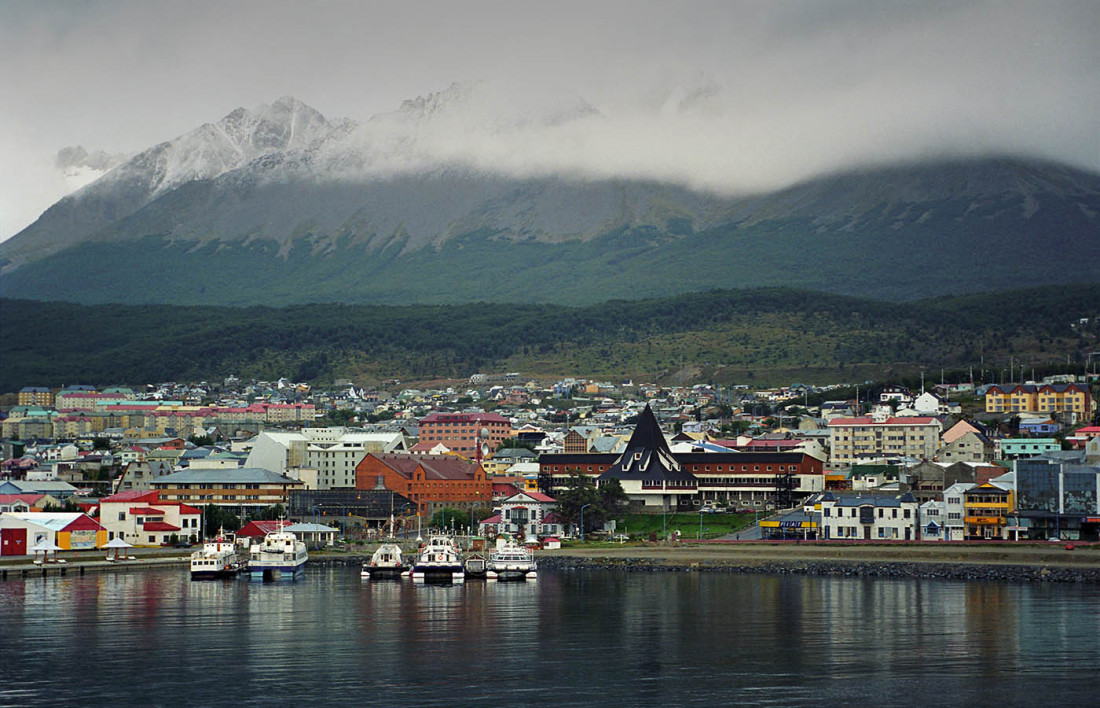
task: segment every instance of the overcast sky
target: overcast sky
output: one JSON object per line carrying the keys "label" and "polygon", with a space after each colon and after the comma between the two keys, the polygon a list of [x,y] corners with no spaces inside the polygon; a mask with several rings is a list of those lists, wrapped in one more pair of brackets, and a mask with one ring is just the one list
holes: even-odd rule
{"label": "overcast sky", "polygon": [[251,108],[289,93],[330,117],[368,118],[397,108],[403,100],[444,89],[454,81],[488,80],[507,87],[519,102],[542,96],[581,96],[604,114],[600,130],[564,135],[562,145],[512,140],[499,150],[481,141],[458,141],[487,162],[500,158],[508,169],[524,170],[540,163],[595,172],[664,177],[710,189],[770,188],[825,171],[866,163],[954,153],[1012,152],[1053,158],[1100,171],[1100,2],[886,2],[882,0],[663,2],[586,0],[582,2],[232,2],[75,2],[0,0],[0,240],[25,227],[72,186],[53,165],[58,149],[79,144],[91,151],[135,152],[218,119],[238,106]]}

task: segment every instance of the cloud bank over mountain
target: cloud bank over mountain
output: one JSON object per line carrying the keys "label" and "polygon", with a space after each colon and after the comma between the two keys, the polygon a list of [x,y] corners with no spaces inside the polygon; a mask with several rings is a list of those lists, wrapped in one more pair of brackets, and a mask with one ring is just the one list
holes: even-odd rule
{"label": "cloud bank over mountain", "polygon": [[359,125],[346,139],[357,143],[355,160],[340,150],[347,174],[399,172],[447,163],[518,176],[557,174],[661,180],[724,194],[766,190],[839,169],[930,157],[1008,153],[1044,157],[1100,171],[1100,45],[1095,40],[1100,4],[1085,2],[887,3],[839,0],[832,2],[559,3],[538,5],[486,1],[450,4],[219,2],[152,4],[126,1],[78,6],[57,2],[0,5],[0,73],[11,99],[0,112],[0,240],[24,227],[72,186],[53,161],[60,146],[83,145],[89,153],[134,154],[222,117],[236,106],[254,107],[290,93],[331,116],[347,116]]}

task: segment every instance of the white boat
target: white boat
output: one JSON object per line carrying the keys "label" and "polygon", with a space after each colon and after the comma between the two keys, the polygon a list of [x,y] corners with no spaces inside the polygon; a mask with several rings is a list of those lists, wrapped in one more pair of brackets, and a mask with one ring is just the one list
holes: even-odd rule
{"label": "white boat", "polygon": [[263,541],[251,547],[248,568],[252,579],[276,580],[285,577],[293,578],[304,571],[304,566],[309,557],[305,544],[280,526],[277,530],[266,535]]}
{"label": "white boat", "polygon": [[401,547],[394,542],[385,542],[376,550],[369,561],[362,566],[361,576],[373,579],[398,579],[411,569],[404,559]]}
{"label": "white boat", "polygon": [[201,549],[193,552],[190,557],[190,571],[192,580],[210,579],[235,576],[241,571],[244,565],[243,559],[239,557],[235,539],[232,534],[219,533],[217,537],[210,541],[206,541]]}
{"label": "white boat", "polygon": [[414,581],[431,582],[445,582],[462,583],[465,579],[465,573],[460,551],[456,543],[451,537],[443,535],[432,535],[418,554],[416,560],[413,565],[411,574]]}
{"label": "white boat", "polygon": [[513,540],[508,540],[494,550],[490,556],[485,577],[489,580],[507,581],[514,580],[532,580],[537,579],[537,564],[531,550],[524,546],[517,544]]}

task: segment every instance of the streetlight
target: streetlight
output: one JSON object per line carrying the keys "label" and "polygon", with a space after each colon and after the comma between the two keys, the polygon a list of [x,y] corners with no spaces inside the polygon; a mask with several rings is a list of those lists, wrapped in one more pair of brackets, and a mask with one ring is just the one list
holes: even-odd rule
{"label": "streetlight", "polygon": [[583,504],[580,509],[580,529],[581,541],[584,542],[584,523],[583,519],[584,513],[584,509],[592,505],[590,504]]}

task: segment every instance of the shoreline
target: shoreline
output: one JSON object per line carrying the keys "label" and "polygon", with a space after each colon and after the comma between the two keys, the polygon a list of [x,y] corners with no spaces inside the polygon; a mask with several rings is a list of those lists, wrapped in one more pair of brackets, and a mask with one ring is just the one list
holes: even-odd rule
{"label": "shoreline", "polygon": [[[543,568],[568,571],[611,570],[626,572],[682,572],[737,573],[911,579],[916,578],[1004,582],[1046,582],[1100,584],[1100,544],[930,543],[898,543],[842,544],[831,542],[769,542],[682,541],[677,543],[589,547],[574,546],[536,552],[538,562]],[[144,555],[136,560],[118,563],[72,557],[63,565],[0,564],[3,580],[101,572],[131,572],[186,564],[187,556],[169,552]],[[368,549],[312,555],[307,564],[321,566],[358,566],[371,556]]]}
{"label": "shoreline", "polygon": [[1068,551],[1062,544],[1040,545],[971,544],[936,547],[929,544],[901,544],[831,545],[827,542],[777,543],[752,542],[748,543],[688,543],[610,548],[566,548],[538,552],[539,564],[549,568],[568,570],[602,569],[635,572],[714,572],[909,579],[914,578],[1008,582],[1050,582],[1100,584],[1100,549],[1085,547]]}

